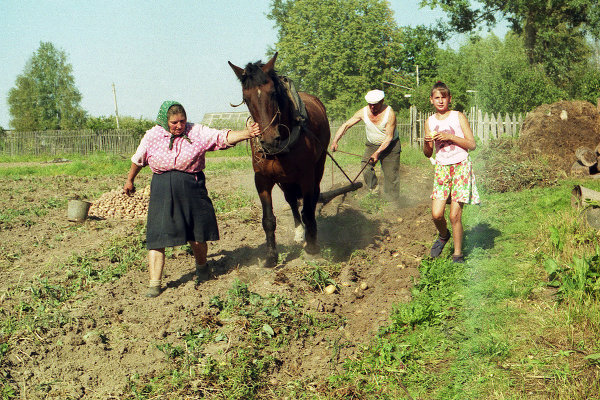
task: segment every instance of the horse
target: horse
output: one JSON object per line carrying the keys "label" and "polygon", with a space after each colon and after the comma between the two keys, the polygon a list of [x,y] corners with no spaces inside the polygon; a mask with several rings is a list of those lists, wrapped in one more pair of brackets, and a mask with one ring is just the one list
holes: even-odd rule
{"label": "horse", "polygon": [[[241,83],[243,100],[249,110],[251,117],[261,128],[261,136],[251,140],[252,161],[255,185],[262,207],[262,226],[265,233],[267,251],[264,267],[275,267],[279,261],[275,238],[276,220],[273,210],[272,191],[275,184],[280,187],[291,209],[295,226],[295,242],[304,243],[304,251],[310,255],[318,254],[320,250],[317,240],[317,225],[315,215],[330,137],[330,129],[325,107],[317,97],[304,92],[297,92],[302,102],[289,95],[289,86],[287,78],[278,75],[274,67],[277,56],[277,52],[265,65],[260,61],[249,63],[243,69],[229,62],[230,66]],[[304,116],[299,114],[303,103],[305,110]],[[302,209],[299,213],[299,199],[302,199]]]}

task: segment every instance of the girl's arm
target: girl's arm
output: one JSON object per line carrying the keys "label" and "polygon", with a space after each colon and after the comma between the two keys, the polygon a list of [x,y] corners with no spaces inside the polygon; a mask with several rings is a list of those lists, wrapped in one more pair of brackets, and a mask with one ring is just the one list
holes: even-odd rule
{"label": "girl's arm", "polygon": [[466,146],[460,146],[468,150],[475,150],[476,144],[472,130],[468,121],[466,117],[463,113],[459,112],[459,121],[464,134],[464,140],[466,140]]}
{"label": "girl's arm", "polygon": [[433,134],[433,139],[437,140],[446,141],[450,141],[467,150],[474,150],[476,147],[476,143],[471,129],[467,119],[463,113],[459,112],[458,117],[462,130],[464,134],[464,138],[448,133],[437,132]]}
{"label": "girl's arm", "polygon": [[424,125],[425,131],[425,133],[423,147],[423,152],[426,157],[429,158],[433,155],[433,144],[434,142],[429,130],[428,124],[426,121]]}

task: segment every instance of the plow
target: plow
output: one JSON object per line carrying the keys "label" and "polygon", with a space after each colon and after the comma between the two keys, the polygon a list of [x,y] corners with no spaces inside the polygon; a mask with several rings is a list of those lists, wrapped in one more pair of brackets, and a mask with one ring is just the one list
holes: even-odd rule
{"label": "plow", "polygon": [[[329,191],[321,192],[319,197],[318,202],[324,205],[331,201],[336,197],[356,190],[362,187],[364,185],[360,182],[355,182],[364,170],[368,165],[370,164],[366,163],[359,172],[354,179],[351,179],[333,157],[328,151],[327,155],[331,158],[332,162],[336,165],[346,178],[349,182],[349,184],[341,185],[334,185]],[[355,155],[356,154],[346,153],[347,154]],[[344,152],[338,150],[339,152],[344,153]]]}

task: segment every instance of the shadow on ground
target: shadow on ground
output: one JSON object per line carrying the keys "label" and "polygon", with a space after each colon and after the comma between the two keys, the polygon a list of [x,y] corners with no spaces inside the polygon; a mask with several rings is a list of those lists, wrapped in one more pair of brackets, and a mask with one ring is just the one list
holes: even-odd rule
{"label": "shadow on ground", "polygon": [[487,223],[480,223],[465,231],[464,246],[464,252],[469,253],[477,248],[486,249],[490,249],[494,247],[495,240],[501,233],[500,231],[492,227]]}

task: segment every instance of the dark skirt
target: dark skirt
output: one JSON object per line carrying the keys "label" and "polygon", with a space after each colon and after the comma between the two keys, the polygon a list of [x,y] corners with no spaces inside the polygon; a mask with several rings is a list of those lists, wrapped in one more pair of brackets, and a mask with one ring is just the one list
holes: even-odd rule
{"label": "dark skirt", "polygon": [[190,241],[204,242],[219,240],[219,234],[215,212],[205,185],[205,176],[203,172],[192,174],[179,171],[171,171],[160,174],[154,174],[152,178],[147,223],[147,249],[161,249],[167,247],[183,245]]}

